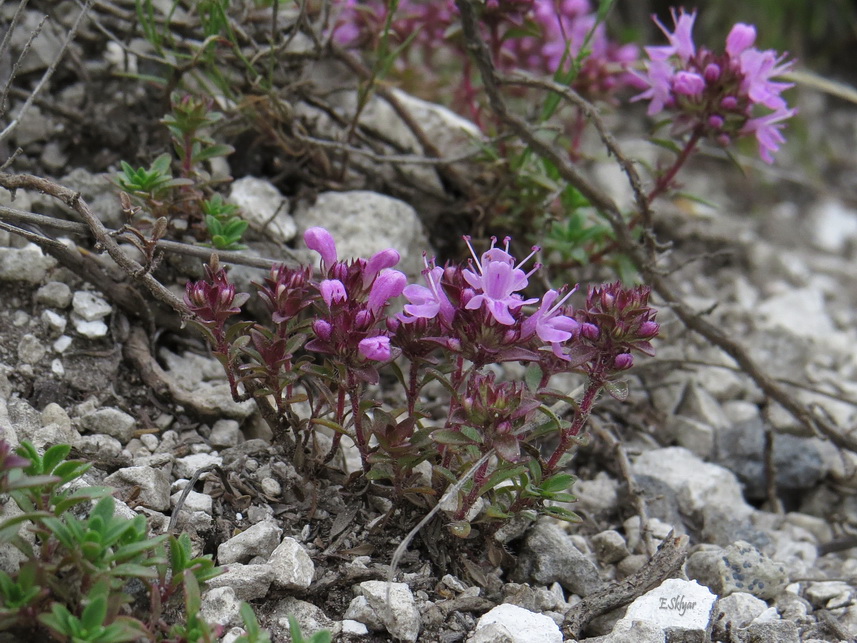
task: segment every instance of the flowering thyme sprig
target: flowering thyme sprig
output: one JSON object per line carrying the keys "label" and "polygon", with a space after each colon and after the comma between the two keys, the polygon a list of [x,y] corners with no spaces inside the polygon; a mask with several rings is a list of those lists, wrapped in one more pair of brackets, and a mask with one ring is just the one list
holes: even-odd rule
{"label": "flowering thyme sprig", "polygon": [[785,121],[796,113],[797,109],[789,108],[781,93],[793,84],[774,80],[789,71],[794,63],[772,50],[760,50],[754,47],[756,36],[755,27],[741,23],[735,24],[727,37],[725,50],[720,53],[695,45],[691,34],[697,13],[672,10],[674,30],[670,31],[655,18],[657,24],[669,40],[669,45],[645,47],[649,60],[640,78],[648,88],[633,99],[649,101],[648,114],[652,116],[666,110],[673,114],[673,135],[686,136],[684,148],[671,168],[663,174],[650,196],[650,200],[668,188],[680,168],[701,139],[707,139],[725,147],[737,138],[755,134],[761,158],[768,163],[773,163],[773,154],[784,140],[781,131]]}
{"label": "flowering thyme sprig", "polygon": [[[601,390],[622,398],[621,376],[632,364],[631,351],[652,353],[650,341],[659,330],[644,287],[628,288],[616,283],[590,289],[584,305],[576,309],[568,302],[577,288],[550,289],[541,298],[524,295],[539,264],[526,267],[540,248],[536,247],[521,262],[512,255],[510,239],[492,239],[489,248],[477,254],[469,237],[465,237],[471,257],[466,264],[439,266],[425,258],[424,285],[412,284],[395,268],[400,255],[388,248],[367,259],[340,260],[332,236],[323,228],[309,228],[303,239],[321,258],[321,275],[314,275],[309,268],[276,267],[257,288],[271,315],[269,325],[243,321],[226,326],[244,300],[215,261],[207,268],[207,280],[187,285],[186,301],[199,318],[234,385],[243,381],[264,410],[273,396],[273,408],[265,415],[278,437],[286,430],[294,431],[297,445],[309,446],[309,431],[324,425],[334,431],[330,449],[320,457],[326,462],[336,456],[342,436],[348,436],[358,448],[366,477],[376,485],[388,480],[387,494],[397,498],[439,494],[481,459],[472,479],[465,484],[452,511],[456,533],[466,534],[472,514],[484,509],[484,519],[502,518],[518,511],[537,509],[569,519],[574,515],[543,501],[572,498],[563,492],[573,479],[559,470],[579,438]],[[548,388],[554,374],[578,373],[588,380],[583,397],[574,403],[571,419],[554,417],[547,408],[557,399],[570,400],[566,394]],[[383,409],[380,402],[367,396],[368,385],[379,382],[380,370],[388,367],[402,384],[407,402],[402,408]],[[438,380],[450,394],[445,416],[432,418],[423,406],[425,385]],[[526,383],[504,380],[489,366],[508,361],[529,362],[538,376]],[[541,459],[536,441],[547,432],[559,433],[559,444],[547,459]],[[416,465],[427,461],[433,470],[430,483],[417,483]],[[391,300],[401,295],[407,299],[402,312],[392,316],[386,311]],[[309,402],[310,418],[300,418],[291,407],[296,402]]]}

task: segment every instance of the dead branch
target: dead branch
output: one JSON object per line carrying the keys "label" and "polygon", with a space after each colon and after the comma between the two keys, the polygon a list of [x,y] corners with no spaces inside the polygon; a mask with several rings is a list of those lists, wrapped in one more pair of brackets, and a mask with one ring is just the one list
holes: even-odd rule
{"label": "dead branch", "polygon": [[659,585],[678,571],[687,557],[688,537],[684,535],[675,537],[671,531],[651,559],[642,568],[632,575],[620,581],[613,583],[585,597],[566,613],[563,627],[564,635],[577,640],[588,623],[598,616],[628,604],[651,589]]}

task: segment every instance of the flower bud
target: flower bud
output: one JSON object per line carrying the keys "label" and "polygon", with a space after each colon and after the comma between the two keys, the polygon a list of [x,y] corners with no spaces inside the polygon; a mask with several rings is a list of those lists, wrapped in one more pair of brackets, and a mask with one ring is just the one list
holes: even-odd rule
{"label": "flower bud", "polygon": [[593,341],[599,338],[600,332],[597,326],[593,324],[589,323],[583,323],[580,328],[580,334],[585,338]]}
{"label": "flower bud", "polygon": [[330,323],[322,319],[318,319],[313,322],[312,327],[317,337],[321,340],[326,341],[330,339],[332,332],[332,327]]}
{"label": "flower bud", "polygon": [[335,304],[346,302],[347,296],[344,286],[341,281],[334,279],[329,279],[321,282],[319,287],[322,297],[327,305],[331,307]]}
{"label": "flower bud", "polygon": [[720,66],[715,63],[709,63],[705,68],[704,73],[704,77],[707,82],[711,83],[716,81],[720,78],[721,72]]}
{"label": "flower bud", "polygon": [[374,319],[372,313],[365,309],[357,312],[354,318],[354,322],[355,330],[367,330],[371,325]]}
{"label": "flower bud", "polygon": [[642,323],[639,328],[638,335],[641,338],[649,339],[657,335],[659,331],[659,323],[649,320]]}
{"label": "flower bud", "polygon": [[308,248],[317,252],[321,255],[322,262],[327,268],[337,261],[337,253],[334,239],[326,229],[319,227],[311,227],[305,231],[304,236],[305,243]]}
{"label": "flower bud", "polygon": [[753,46],[756,38],[756,31],[754,26],[741,23],[737,23],[733,27],[727,37],[726,44],[726,51],[730,56],[735,57],[739,55],[747,49]]}
{"label": "flower bud", "polygon": [[446,338],[445,344],[448,349],[453,352],[461,352],[461,341],[456,338]]}
{"label": "flower bud", "polygon": [[725,122],[721,116],[717,115],[711,115],[708,119],[708,124],[712,129],[718,129],[722,128]]}
{"label": "flower bud", "polygon": [[728,110],[732,110],[736,109],[738,105],[738,101],[736,97],[732,96],[725,96],[721,101],[720,106],[724,109]]}
{"label": "flower bud", "polygon": [[386,361],[390,359],[391,355],[390,342],[388,337],[384,336],[376,336],[362,339],[358,345],[358,349],[361,355],[368,360],[379,361]]}
{"label": "flower bud", "polygon": [[694,97],[700,96],[705,88],[705,80],[698,74],[685,71],[678,71],[673,78],[673,91],[678,94]]}
{"label": "flower bud", "polygon": [[633,356],[629,353],[621,353],[615,357],[614,362],[614,368],[617,370],[626,370],[630,368],[633,364]]}
{"label": "flower bud", "polygon": [[364,276],[370,279],[385,269],[395,266],[400,261],[400,254],[392,248],[389,248],[376,253],[368,260]]}
{"label": "flower bud", "polygon": [[377,276],[372,286],[368,300],[368,306],[371,311],[376,314],[385,306],[389,299],[401,295],[407,283],[407,277],[402,273],[396,270],[388,270]]}

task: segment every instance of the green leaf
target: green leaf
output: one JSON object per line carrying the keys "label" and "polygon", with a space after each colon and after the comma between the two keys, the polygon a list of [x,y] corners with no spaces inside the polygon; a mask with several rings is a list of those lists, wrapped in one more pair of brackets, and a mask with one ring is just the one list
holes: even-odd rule
{"label": "green leaf", "polygon": [[80,621],[82,626],[90,633],[94,633],[103,626],[107,613],[107,600],[105,594],[99,594],[98,596],[91,598],[82,613]]}
{"label": "green leaf", "polygon": [[552,506],[546,506],[541,508],[541,512],[545,514],[564,521],[572,523],[577,523],[582,522],[582,518],[575,513],[562,507],[550,505]]}
{"label": "green leaf", "polygon": [[[71,448],[69,445],[55,445],[47,449],[42,459],[43,473],[51,474],[57,466],[61,462],[67,457],[70,452]],[[58,472],[56,475],[62,476]]]}
{"label": "green leaf", "polygon": [[550,493],[555,493],[567,490],[575,482],[576,477],[570,474],[559,473],[543,481],[539,486],[544,491]]}
{"label": "green leaf", "polygon": [[461,425],[460,430],[461,434],[465,435],[471,442],[478,444],[482,444],[484,441],[482,436],[479,431],[475,427],[467,425]]}
{"label": "green leaf", "polygon": [[604,387],[610,396],[619,401],[625,401],[629,394],[629,389],[628,382],[623,380],[617,381],[609,381],[604,384]]}
{"label": "green leaf", "polygon": [[217,157],[224,157],[232,154],[236,149],[230,145],[224,144],[215,144],[204,148],[193,154],[193,162],[198,163]]}
{"label": "green leaf", "polygon": [[473,444],[473,440],[461,431],[456,431],[448,429],[439,429],[434,431],[430,435],[432,440],[440,444],[455,446],[466,445]]}

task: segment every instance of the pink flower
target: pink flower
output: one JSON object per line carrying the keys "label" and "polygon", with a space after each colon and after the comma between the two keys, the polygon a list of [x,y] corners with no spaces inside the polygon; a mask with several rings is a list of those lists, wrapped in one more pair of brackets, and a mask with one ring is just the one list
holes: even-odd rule
{"label": "pink flower", "polygon": [[647,110],[649,116],[655,115],[662,111],[666,105],[672,102],[672,78],[675,70],[668,62],[653,60],[649,65],[646,75],[639,78],[649,84],[649,89],[633,97],[632,101],[647,99],[651,101]]}
{"label": "pink flower", "polygon": [[364,287],[368,287],[374,278],[383,270],[397,265],[400,259],[400,254],[392,248],[389,248],[376,253],[369,259],[363,272],[363,281]]}
{"label": "pink flower", "polygon": [[741,23],[736,23],[731,30],[727,37],[726,44],[726,51],[730,56],[735,57],[739,56],[745,50],[753,46],[756,38],[756,31],[754,26]]}
{"label": "pink flower", "polygon": [[305,243],[308,248],[317,252],[320,254],[324,265],[328,267],[337,261],[337,253],[334,239],[326,229],[319,227],[311,227],[305,231],[304,236]]}
{"label": "pink flower", "polygon": [[741,54],[739,59],[740,67],[743,77],[741,84],[741,90],[746,93],[753,102],[763,105],[773,110],[780,110],[786,106],[785,100],[779,95],[782,91],[793,86],[792,83],[773,82],[771,78],[782,75],[791,69],[793,62],[783,62],[783,57],[777,58],[774,51],[759,51],[755,49],[748,49]]}
{"label": "pink flower", "polygon": [[[492,247],[483,254],[481,262],[477,259],[468,236],[466,239],[479,274],[465,269],[462,274],[465,280],[475,291],[475,296],[468,301],[465,308],[471,310],[478,309],[484,304],[498,323],[511,326],[515,321],[510,312],[530,303],[534,303],[537,299],[524,300],[516,293],[528,285],[528,275],[514,264],[514,258],[506,251],[494,247],[497,238],[492,238]],[[534,248],[532,253],[519,264],[519,266],[526,262],[539,248]],[[506,239],[506,250],[510,240]],[[534,269],[539,268],[538,263]]]}
{"label": "pink flower", "polygon": [[565,302],[575,291],[576,287],[557,302],[559,294],[555,289],[548,290],[543,297],[539,309],[523,322],[521,333],[523,337],[528,337],[534,333],[543,341],[551,344],[554,354],[561,359],[568,359],[562,352],[560,344],[572,338],[580,328],[580,324],[575,320],[567,316],[560,314],[561,308]]}
{"label": "pink flower", "polygon": [[728,35],[724,52],[716,53],[704,47],[695,48],[691,33],[696,14],[672,11],[675,31],[670,33],[656,18],[655,21],[669,40],[669,45],[645,48],[650,60],[644,72],[637,77],[649,87],[631,100],[649,99],[648,115],[653,116],[667,108],[674,113],[673,134],[678,137],[690,134],[690,141],[704,136],[724,146],[742,135],[755,134],[759,142],[760,156],[769,163],[772,154],[784,140],[780,132],[784,120],[796,112],[789,110],[781,93],[793,84],[773,80],[791,70],[793,63],[771,51],[761,51],[753,47],[756,37],[755,27],[741,23],[734,25]]}
{"label": "pink flower", "polygon": [[705,81],[699,74],[685,71],[679,71],[673,78],[673,82],[672,87],[673,91],[679,94],[695,97],[701,96],[706,84]]}
{"label": "pink flower", "polygon": [[754,133],[757,139],[760,157],[767,163],[773,163],[772,152],[778,151],[779,145],[786,141],[780,131],[784,125],[783,121],[797,113],[797,109],[784,109],[748,121],[744,127],[741,133]]}
{"label": "pink flower", "polygon": [[341,303],[347,300],[347,293],[341,281],[328,279],[321,282],[319,288],[321,295],[328,307]]}
{"label": "pink flower", "polygon": [[653,19],[670,42],[670,46],[646,47],[646,51],[652,60],[665,60],[676,55],[682,62],[686,62],[695,55],[696,51],[691,34],[697,12],[686,14],[682,8],[677,16],[675,10],[671,8],[671,13],[675,27],[675,31],[671,33],[655,16]]}
{"label": "pink flower", "polygon": [[391,357],[390,341],[388,337],[379,334],[378,336],[370,337],[361,340],[358,345],[358,349],[361,355],[368,360],[379,361],[388,361]]}
{"label": "pink flower", "polygon": [[376,316],[391,298],[399,296],[403,291],[407,282],[407,277],[402,273],[396,270],[388,270],[378,275],[373,284],[370,291],[367,305],[369,310]]}
{"label": "pink flower", "polygon": [[445,294],[441,285],[441,279],[444,273],[444,268],[436,266],[429,269],[427,263],[427,268],[423,271],[428,287],[415,284],[409,285],[403,289],[403,293],[410,303],[404,306],[404,312],[411,317],[399,316],[400,321],[407,323],[419,318],[432,319],[439,315],[442,321],[447,324],[451,324],[454,314],[454,308]]}

